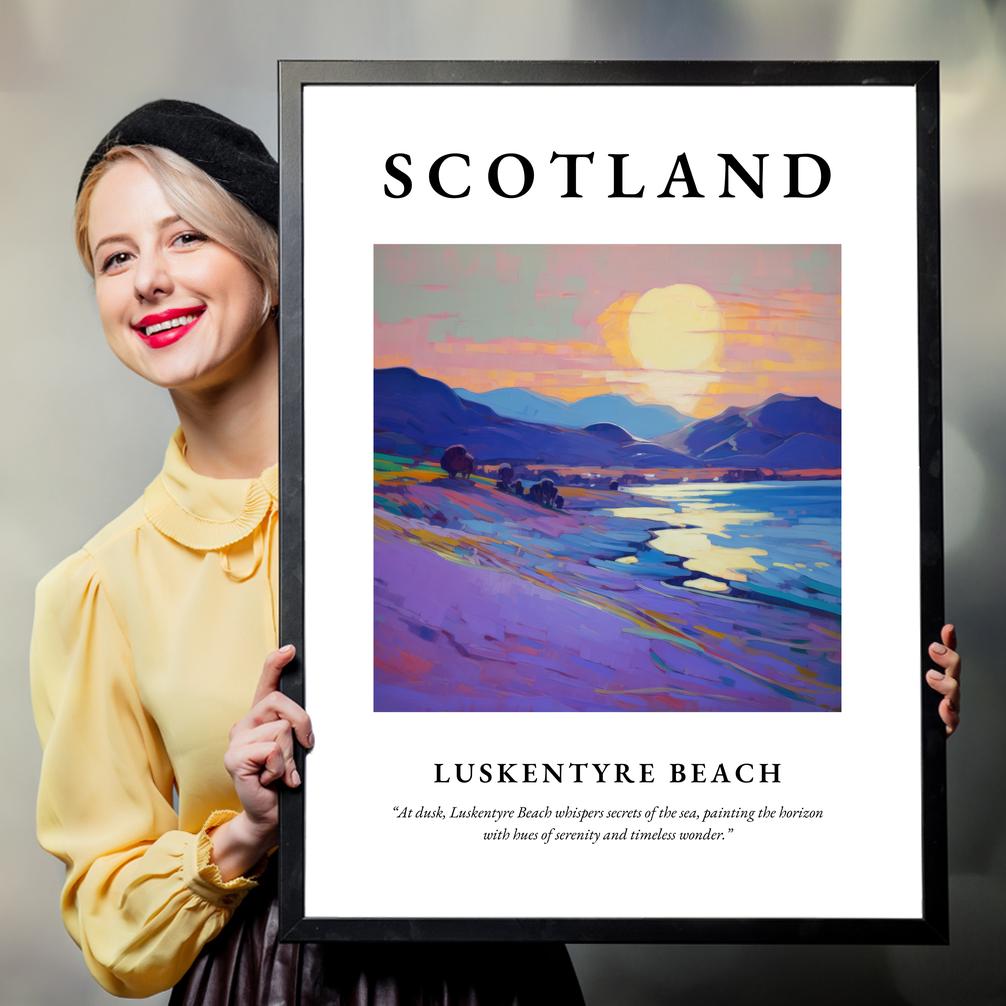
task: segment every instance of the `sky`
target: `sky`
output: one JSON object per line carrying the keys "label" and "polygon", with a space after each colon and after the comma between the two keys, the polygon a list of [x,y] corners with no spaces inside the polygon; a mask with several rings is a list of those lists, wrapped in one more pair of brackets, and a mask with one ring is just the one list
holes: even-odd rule
{"label": "sky", "polygon": [[624,394],[638,402],[669,405],[695,418],[716,415],[728,406],[752,406],[777,393],[816,397],[841,408],[840,246],[669,245],[621,246],[387,246],[375,246],[375,368],[406,366],[449,385],[480,393],[502,387],[523,387],[570,402],[605,392]]}

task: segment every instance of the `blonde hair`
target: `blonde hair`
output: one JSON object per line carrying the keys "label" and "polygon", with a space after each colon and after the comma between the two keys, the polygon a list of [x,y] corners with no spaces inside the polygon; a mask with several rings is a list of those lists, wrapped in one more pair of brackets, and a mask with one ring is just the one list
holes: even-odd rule
{"label": "blonde hair", "polygon": [[263,324],[278,298],[278,236],[275,229],[224,189],[220,184],[192,162],[166,148],[144,145],[112,147],[92,169],[82,187],[76,203],[74,223],[76,247],[82,262],[93,279],[95,271],[88,239],[90,201],[97,184],[115,162],[129,158],[137,160],[148,169],[162,190],[169,205],[181,218],[239,257],[259,279],[263,288]]}

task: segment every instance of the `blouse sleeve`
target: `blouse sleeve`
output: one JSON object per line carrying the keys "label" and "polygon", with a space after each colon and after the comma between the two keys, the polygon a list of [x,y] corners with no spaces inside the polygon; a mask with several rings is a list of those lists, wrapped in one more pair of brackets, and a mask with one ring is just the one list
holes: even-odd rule
{"label": "blouse sleeve", "polygon": [[156,725],[140,703],[130,647],[101,587],[93,558],[84,550],[65,561],[38,585],[31,651],[31,677],[34,714],[44,750],[37,810],[38,835],[41,846],[64,862],[67,871],[60,904],[66,928],[83,951],[88,968],[104,989],[121,997],[146,997],[171,987],[181,979],[204,944],[218,934],[255,881],[244,877],[225,882],[210,860],[211,843],[206,831],[235,815],[232,810],[214,813],[197,835],[180,831],[172,802],[173,771]]}

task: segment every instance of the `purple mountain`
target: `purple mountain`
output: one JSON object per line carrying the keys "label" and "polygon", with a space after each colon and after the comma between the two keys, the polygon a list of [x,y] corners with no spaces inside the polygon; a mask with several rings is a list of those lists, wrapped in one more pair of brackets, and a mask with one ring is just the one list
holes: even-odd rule
{"label": "purple mountain", "polygon": [[610,423],[596,423],[583,428],[584,431],[622,445],[628,445],[636,442],[637,439],[620,426]]}
{"label": "purple mountain", "polygon": [[697,421],[681,430],[654,439],[656,443],[708,464],[715,462],[741,467],[759,466],[789,468],[839,468],[841,464],[841,410],[825,403],[816,397],[802,397],[777,394],[758,405],[745,409],[730,407],[711,419]]}
{"label": "purple mountain", "polygon": [[479,463],[495,464],[501,462],[563,466],[698,468],[717,467],[840,468],[840,411],[815,399],[778,395],[751,409],[730,408],[713,419],[699,421],[678,432],[649,441],[636,440],[620,426],[609,422],[596,423],[582,430],[544,423],[535,423],[499,416],[488,404],[464,399],[443,383],[403,367],[374,371],[374,403],[375,451],[406,456],[438,456],[448,446],[462,442]]}
{"label": "purple mountain", "polygon": [[463,400],[442,382],[423,377],[407,367],[374,371],[374,403],[375,451],[410,456],[437,455],[447,446],[461,442],[478,462],[493,464],[505,460],[512,463],[627,467],[654,465],[683,468],[702,467],[702,463],[669,448],[650,443],[640,443],[614,424],[598,424],[594,430],[570,429],[542,423],[530,423],[498,416],[488,405]]}

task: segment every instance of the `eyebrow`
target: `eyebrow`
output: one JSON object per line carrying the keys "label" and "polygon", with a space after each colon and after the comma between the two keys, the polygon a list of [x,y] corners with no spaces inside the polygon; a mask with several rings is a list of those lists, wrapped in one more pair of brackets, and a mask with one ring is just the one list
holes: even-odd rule
{"label": "eyebrow", "polygon": [[[92,251],[92,257],[96,257],[98,251],[104,244],[118,242],[132,242],[132,238],[126,234],[114,234],[102,238],[94,247]],[[170,226],[175,223],[180,222],[183,218],[179,215],[175,214],[159,221],[155,224],[156,229],[160,230]]]}

